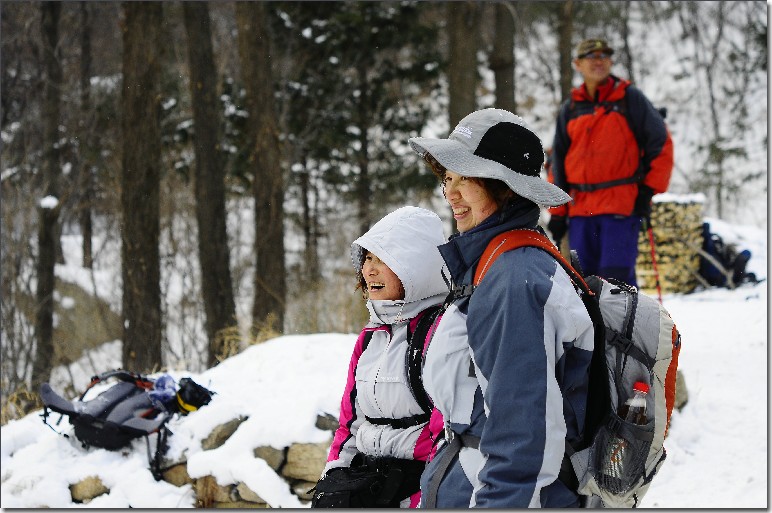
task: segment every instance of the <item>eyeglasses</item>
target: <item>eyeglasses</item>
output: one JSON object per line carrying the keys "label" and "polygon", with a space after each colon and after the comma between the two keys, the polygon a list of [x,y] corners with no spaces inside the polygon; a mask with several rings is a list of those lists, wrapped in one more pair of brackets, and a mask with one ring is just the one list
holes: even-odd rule
{"label": "eyeglasses", "polygon": [[583,55],[579,56],[579,60],[580,59],[603,60],[611,58],[611,54],[607,52],[590,52]]}

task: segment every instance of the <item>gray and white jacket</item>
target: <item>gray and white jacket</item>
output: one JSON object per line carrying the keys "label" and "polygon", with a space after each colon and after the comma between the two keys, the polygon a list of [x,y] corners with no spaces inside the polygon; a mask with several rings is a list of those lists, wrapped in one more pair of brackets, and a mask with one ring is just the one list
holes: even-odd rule
{"label": "gray and white jacket", "polygon": [[343,392],[339,421],[324,472],[336,467],[349,466],[352,458],[358,453],[378,457],[382,456],[425,461],[432,447],[428,422],[402,429],[369,422],[366,417],[381,419],[401,419],[421,414],[423,410],[411,392],[406,365],[407,336],[408,324],[415,321],[419,314],[430,307],[441,303],[448,293],[448,287],[442,275],[443,261],[437,247],[445,242],[441,219],[432,212],[418,207],[403,207],[386,216],[352,244],[351,252],[354,268],[360,270],[364,251],[370,251],[380,258],[401,280],[405,293],[404,301],[368,300],[369,321],[357,339],[350,362],[346,387]]}
{"label": "gray and white jacket", "polygon": [[[594,332],[590,318],[568,275],[552,256],[537,248],[519,248],[500,255],[472,295],[457,300],[445,312],[428,348],[423,375],[425,388],[444,418],[447,435],[420,480],[424,498],[435,480],[442,479],[436,498],[436,508],[488,507],[493,508],[549,507],[577,507],[578,496],[557,479],[567,441],[582,436]],[[523,200],[470,231],[453,238],[440,248],[455,284],[470,285],[482,252],[492,238],[506,230],[523,227],[535,228],[539,212],[534,204]],[[470,435],[479,439],[479,448],[463,447],[442,476],[435,475],[449,436]]]}

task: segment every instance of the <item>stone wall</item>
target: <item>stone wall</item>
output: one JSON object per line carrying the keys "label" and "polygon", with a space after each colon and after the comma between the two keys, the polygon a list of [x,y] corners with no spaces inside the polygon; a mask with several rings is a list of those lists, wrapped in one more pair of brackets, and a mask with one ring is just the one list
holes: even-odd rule
{"label": "stone wall", "polygon": [[[337,419],[329,415],[324,415],[317,418],[316,426],[331,433],[328,441],[316,444],[298,443],[278,449],[268,446],[253,448],[254,457],[262,459],[288,483],[293,493],[306,505],[311,500],[307,493],[316,483],[324,468],[333,433],[337,426]],[[187,461],[165,461],[162,466],[164,480],[176,486],[191,485],[196,497],[196,508],[266,508],[270,507],[260,496],[243,483],[219,485],[213,476],[205,476],[194,479],[187,473]],[[110,491],[98,477],[89,477],[69,488],[74,502],[79,503],[88,503],[94,498]],[[239,417],[217,427],[202,443],[202,450],[211,450],[221,446],[247,418]]]}

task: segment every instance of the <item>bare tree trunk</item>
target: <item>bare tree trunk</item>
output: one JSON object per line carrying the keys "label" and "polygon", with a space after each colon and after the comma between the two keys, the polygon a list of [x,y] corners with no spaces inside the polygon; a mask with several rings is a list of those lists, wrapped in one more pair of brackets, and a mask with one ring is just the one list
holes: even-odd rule
{"label": "bare tree trunk", "polygon": [[447,6],[449,46],[448,80],[449,86],[449,127],[451,132],[460,120],[468,114],[476,110],[476,96],[478,80],[477,65],[477,53],[479,46],[479,30],[478,26],[483,6],[471,1],[461,2],[447,2]]}
{"label": "bare tree trunk", "polygon": [[314,207],[315,203],[314,187],[311,181],[311,173],[309,169],[307,160],[303,157],[303,169],[300,176],[300,183],[302,203],[302,228],[305,242],[304,255],[304,263],[303,267],[306,271],[305,276],[310,276],[317,272],[320,268],[318,244],[318,228],[316,223],[317,217],[317,213]]}
{"label": "bare tree trunk", "polygon": [[713,149],[711,159],[715,165],[715,191],[717,214],[719,218],[723,218],[724,212],[724,190],[726,177],[724,166],[726,141],[721,132],[720,115],[717,108],[720,94],[716,92],[717,87],[716,82],[717,63],[720,53],[717,49],[723,38],[724,26],[724,11],[726,2],[716,2],[717,11],[715,20],[717,28],[716,36],[706,53],[709,57],[704,68],[705,77],[710,100],[711,123],[713,134],[711,145]]}
{"label": "bare tree trunk", "polygon": [[159,200],[161,161],[160,112],[160,60],[162,17],[162,6],[160,2],[124,2],[123,7],[125,17],[123,37],[123,90],[122,105],[123,127],[123,145],[121,195],[122,221],[123,333],[123,364],[125,368],[140,372],[151,372],[161,367],[161,311],[159,233]]}
{"label": "bare tree trunk", "polygon": [[[460,120],[477,109],[476,96],[478,79],[477,66],[477,52],[479,45],[479,31],[478,26],[482,10],[482,6],[470,1],[446,3],[447,26],[449,42],[448,84],[449,94],[449,130],[452,132]],[[452,231],[456,232],[456,223],[451,214]]]}
{"label": "bare tree trunk", "polygon": [[370,210],[371,198],[371,185],[368,152],[369,148],[368,131],[370,111],[367,107],[370,101],[370,97],[367,85],[367,67],[364,63],[360,63],[357,70],[359,83],[362,92],[357,102],[357,115],[360,147],[357,153],[357,160],[359,171],[357,179],[357,195],[358,217],[360,224],[359,230],[362,235],[371,227],[371,214]]}
{"label": "bare tree trunk", "polygon": [[566,0],[558,7],[558,43],[560,63],[560,81],[561,103],[569,99],[572,87],[573,69],[572,65],[573,55],[573,47],[572,43],[574,7],[573,0]]}
{"label": "bare tree trunk", "polygon": [[56,262],[59,207],[59,195],[60,153],[58,148],[62,76],[58,45],[61,4],[57,2],[42,2],[41,7],[42,21],[41,26],[44,64],[46,72],[43,107],[44,181],[43,187],[46,199],[39,204],[38,259],[37,267],[36,354],[33,365],[32,380],[32,390],[36,391],[43,382],[48,381],[54,363],[53,326],[55,277],[54,271]]}
{"label": "bare tree trunk", "polygon": [[496,3],[495,16],[495,36],[492,53],[490,59],[490,67],[494,71],[496,88],[496,106],[514,113],[516,112],[515,90],[515,64],[514,55],[515,19],[515,9],[511,2]]}
{"label": "bare tree trunk", "polygon": [[275,107],[271,66],[271,55],[266,4],[261,2],[236,2],[239,54],[243,79],[246,91],[246,103],[250,118],[249,126],[251,131],[250,139],[253,145],[248,160],[254,171],[253,190],[255,201],[255,296],[253,306],[253,322],[256,328],[272,326],[282,332],[286,302],[286,286],[283,214],[284,184]]}
{"label": "bare tree trunk", "polygon": [[185,24],[188,40],[191,97],[194,121],[195,179],[196,214],[198,223],[198,250],[202,280],[202,292],[206,315],[206,329],[209,342],[208,366],[212,366],[228,355],[223,330],[237,325],[229,263],[230,259],[227,236],[225,197],[224,170],[220,149],[221,132],[216,85],[217,71],[215,67],[212,47],[209,8],[207,2],[183,2]]}
{"label": "bare tree trunk", "polygon": [[693,59],[697,72],[703,74],[705,87],[708,93],[710,118],[712,132],[708,142],[708,152],[703,172],[707,177],[708,187],[712,187],[715,200],[717,217],[723,218],[726,180],[724,161],[726,157],[726,140],[721,131],[719,104],[719,97],[726,92],[718,93],[717,75],[721,54],[719,47],[724,35],[726,1],[710,3],[715,10],[711,20],[715,30],[705,30],[701,5],[697,2],[685,2],[680,5],[679,16],[686,35],[693,41]]}
{"label": "bare tree trunk", "polygon": [[93,136],[90,123],[86,123],[91,114],[90,95],[91,59],[91,35],[92,29],[88,3],[81,1],[81,59],[80,74],[81,96],[81,139],[85,142],[80,152],[80,159],[79,216],[82,238],[82,264],[84,268],[92,268],[93,262],[92,237],[93,233],[92,216],[93,186],[92,168],[94,163],[91,157],[94,151],[93,144]]}
{"label": "bare tree trunk", "polygon": [[631,82],[635,83],[633,60],[629,39],[630,37],[630,29],[629,25],[630,13],[630,3],[626,2],[621,2],[620,33],[622,40],[622,59],[627,73],[627,77]]}

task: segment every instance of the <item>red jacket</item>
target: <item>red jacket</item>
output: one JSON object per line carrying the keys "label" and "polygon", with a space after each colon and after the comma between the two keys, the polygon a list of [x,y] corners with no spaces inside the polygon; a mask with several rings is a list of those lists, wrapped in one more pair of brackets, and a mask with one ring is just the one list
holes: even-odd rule
{"label": "red jacket", "polygon": [[[595,99],[590,98],[585,85],[572,90],[572,98],[564,103],[558,116],[551,164],[554,183],[568,192],[573,200],[566,205],[549,209],[553,215],[585,216],[608,214],[632,215],[640,182],[652,189],[655,194],[665,192],[668,188],[673,166],[673,147],[671,137],[662,117],[643,94],[629,82],[612,75],[599,87]],[[628,183],[608,183],[617,180]]]}

